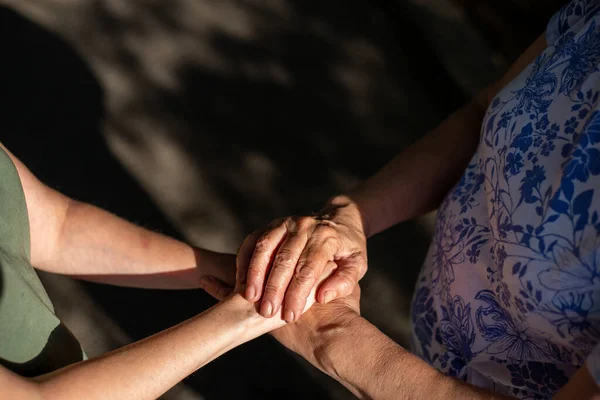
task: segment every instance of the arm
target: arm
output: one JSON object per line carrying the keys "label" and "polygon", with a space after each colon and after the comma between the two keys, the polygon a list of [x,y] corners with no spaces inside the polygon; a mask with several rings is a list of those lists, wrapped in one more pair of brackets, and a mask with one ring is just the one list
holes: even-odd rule
{"label": "arm", "polygon": [[[33,379],[23,378],[0,366],[0,398],[18,398],[26,400],[81,399],[153,399],[157,398],[188,375],[235,347],[266,333],[284,326],[285,322],[280,314],[273,318],[265,319],[257,311],[255,305],[246,301],[239,293],[243,287],[237,286],[234,294],[208,310],[180,324],[145,339],[91,360],[83,361]],[[212,276],[202,281],[206,290],[221,300],[231,289]],[[335,269],[335,263],[328,263],[319,281],[326,279]],[[314,303],[315,290],[310,293],[307,309]]]}
{"label": "arm", "polygon": [[442,374],[411,353],[405,350],[360,316],[354,315],[341,319],[335,324],[329,324],[321,328],[318,334],[313,334],[311,342],[315,344],[313,360],[320,369],[341,383],[359,398],[385,400],[390,399],[411,399],[420,400],[443,399],[453,400],[472,399],[505,399],[509,398],[470,385]]}
{"label": "arm", "polygon": [[299,319],[307,297],[326,262],[334,260],[338,265],[338,271],[318,290],[318,301],[324,303],[350,294],[367,269],[366,238],[402,221],[415,217],[436,207],[443,196],[458,179],[473,154],[479,139],[480,128],[486,108],[498,91],[509,82],[546,47],[544,34],[514,64],[504,78],[483,91],[470,103],[452,115],[426,136],[402,152],[379,172],[351,193],[333,198],[317,217],[288,218],[248,237],[240,249],[237,262],[238,280],[249,285],[245,297],[251,301],[261,300],[261,313],[265,316],[272,315],[283,304],[287,322]]}
{"label": "arm", "polygon": [[[354,316],[340,320],[336,323],[323,326],[313,337],[315,359],[322,370],[340,382],[360,398],[381,400],[388,399],[410,399],[421,400],[442,399],[455,400],[470,399],[475,400],[508,399],[513,397],[504,396],[470,385],[441,373],[410,352],[405,350],[360,316]],[[584,366],[573,376],[569,382],[554,398],[558,400],[567,399],[596,400],[600,398],[600,389]]]}
{"label": "arm", "polygon": [[[443,374],[431,367],[418,357],[407,351],[393,341],[366,320],[360,316],[359,305],[360,291],[357,287],[349,297],[337,299],[326,305],[315,305],[296,323],[287,325],[273,332],[273,336],[284,345],[299,354],[316,367],[338,381],[358,397],[362,399],[390,400],[394,399],[428,400],[438,399],[475,400],[507,399],[512,398],[478,388]],[[556,400],[578,399],[585,400],[600,400],[600,388],[590,375],[586,367],[582,367],[555,396]]]}
{"label": "arm", "polygon": [[36,268],[55,273],[64,274],[93,281],[126,286],[174,289],[199,287],[199,281],[203,276],[212,275],[229,284],[234,282],[234,256],[196,248],[161,234],[137,226],[95,206],[73,200],[48,187],[41,182],[13,155],[0,144],[9,155],[16,167],[24,190],[29,218],[31,242],[31,262]]}
{"label": "arm", "polygon": [[241,344],[284,324],[281,318],[264,319],[257,313],[253,304],[249,303],[239,295],[234,295],[201,314],[162,332],[97,358],[80,362],[35,379],[27,379],[19,376],[0,366],[0,398],[41,399],[49,400],[58,399],[153,399],[157,398],[185,377],[229,350]]}

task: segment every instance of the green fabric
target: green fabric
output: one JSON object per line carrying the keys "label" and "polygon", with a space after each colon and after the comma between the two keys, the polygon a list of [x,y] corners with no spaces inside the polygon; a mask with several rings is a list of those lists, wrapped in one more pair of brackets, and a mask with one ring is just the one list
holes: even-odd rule
{"label": "green fabric", "polygon": [[84,355],[77,340],[55,315],[53,306],[30,261],[30,245],[29,224],[26,203],[20,180],[14,165],[5,151],[0,148],[0,364],[15,372],[24,376],[37,376],[54,370],[83,359]]}

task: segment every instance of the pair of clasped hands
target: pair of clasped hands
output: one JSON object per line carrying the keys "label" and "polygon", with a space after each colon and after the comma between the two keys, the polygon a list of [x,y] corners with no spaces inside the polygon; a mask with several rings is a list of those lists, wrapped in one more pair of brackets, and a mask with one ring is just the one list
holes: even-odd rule
{"label": "pair of clasped hands", "polygon": [[357,282],[366,274],[367,266],[366,239],[363,220],[356,204],[346,197],[329,203],[317,216],[292,217],[275,220],[265,228],[254,232],[244,239],[236,258],[236,287],[232,288],[213,277],[205,277],[201,287],[218,299],[223,299],[233,292],[242,294],[245,299],[255,304],[257,310],[265,319],[277,316],[289,323],[296,322],[315,301],[319,303],[309,313],[323,319],[331,313],[338,315],[347,311],[358,313],[360,290]]}

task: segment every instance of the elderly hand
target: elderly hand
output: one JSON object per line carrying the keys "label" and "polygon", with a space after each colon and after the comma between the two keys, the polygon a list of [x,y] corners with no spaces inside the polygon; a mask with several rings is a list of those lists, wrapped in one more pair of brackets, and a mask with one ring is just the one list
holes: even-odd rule
{"label": "elderly hand", "polygon": [[[204,275],[199,282],[199,286],[212,296],[221,301],[230,296],[235,295],[240,295],[245,292],[246,286],[244,283],[237,282],[235,287],[228,284],[222,280],[212,275]],[[304,307],[303,312],[304,312],[311,308],[316,301],[316,293],[317,287],[331,277],[337,267],[334,262],[327,262],[322,273],[317,280],[318,283],[310,292]],[[279,327],[286,323],[280,313],[278,318],[270,318],[270,320],[283,322],[272,329],[274,329]],[[256,305],[253,306],[256,310]]]}
{"label": "elderly hand", "polygon": [[332,200],[318,216],[292,217],[275,221],[265,230],[255,232],[247,237],[241,247],[237,257],[237,281],[246,283],[245,298],[255,303],[262,298],[259,310],[262,316],[270,317],[278,313],[285,297],[283,316],[288,323],[298,320],[304,310],[309,293],[314,289],[328,262],[334,261],[337,266],[335,273],[317,289],[317,302],[325,303],[352,293],[358,282],[364,275],[367,269],[366,239],[360,212],[355,203],[347,197],[341,196]]}
{"label": "elderly hand", "polygon": [[343,327],[347,326],[355,318],[360,318],[360,288],[358,284],[349,296],[337,299],[327,304],[316,304],[295,323],[289,324],[270,332],[278,341],[291,350],[297,353],[323,372],[330,374],[335,369],[333,365],[328,365],[327,347],[335,342],[335,336],[341,332]]}
{"label": "elderly hand", "polygon": [[[281,316],[269,319],[268,321],[273,321],[273,327],[271,333],[278,341],[291,350],[295,352],[329,375],[335,366],[327,364],[327,347],[335,342],[335,335],[340,332],[356,318],[360,318],[360,286],[355,284],[353,292],[349,296],[336,299],[326,304],[315,303],[315,289],[310,293],[305,309],[306,313],[295,323],[286,324],[281,320]],[[221,281],[211,276],[201,278],[201,286],[210,294],[221,301],[233,293],[242,293],[245,285],[238,283],[235,288],[228,286]],[[324,282],[336,269],[335,263],[328,262],[325,267],[325,273],[319,277],[318,282]]]}

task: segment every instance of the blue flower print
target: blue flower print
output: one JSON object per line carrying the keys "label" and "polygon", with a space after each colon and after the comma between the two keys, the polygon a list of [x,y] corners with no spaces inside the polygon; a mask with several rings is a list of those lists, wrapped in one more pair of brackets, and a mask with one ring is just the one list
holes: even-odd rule
{"label": "blue flower print", "polygon": [[478,258],[479,258],[481,252],[479,248],[474,244],[467,250],[466,254],[469,258],[469,260],[472,264],[476,263]]}
{"label": "blue flower print", "polygon": [[535,129],[538,130],[545,131],[549,124],[548,114],[544,114],[540,120],[535,123]]}
{"label": "blue flower print", "polygon": [[529,123],[523,127],[521,131],[514,139],[511,144],[510,148],[516,148],[525,153],[530,148],[533,143],[533,134],[532,136],[533,129],[532,125],[533,124]]}
{"label": "blue flower print", "polygon": [[523,160],[521,154],[517,153],[509,153],[507,157],[505,169],[505,172],[509,172],[512,176],[518,174],[523,166]]}
{"label": "blue flower print", "polygon": [[600,336],[600,325],[597,318],[589,318],[589,314],[594,311],[594,302],[590,292],[585,293],[573,292],[560,292],[554,296],[550,304],[545,304],[540,307],[539,313],[550,320],[552,324],[556,327],[557,332],[563,339],[567,335],[575,337],[582,335],[589,337],[596,337]]}
{"label": "blue flower print", "polygon": [[[586,182],[591,175],[595,176],[600,174],[600,152],[597,148],[584,149],[586,150],[576,148],[573,152],[570,158],[563,165],[565,175],[571,179],[575,179],[581,182]],[[574,146],[568,144],[563,147],[563,154],[568,153]]]}
{"label": "blue flower print", "polygon": [[[558,16],[558,26],[559,32],[562,36],[561,37],[574,35],[573,32],[567,32],[575,19],[575,22],[578,18],[588,13],[589,11],[588,9],[593,2],[592,0],[576,0],[569,3],[559,11]],[[559,43],[556,45],[564,46],[564,43]]]}
{"label": "blue flower print", "polygon": [[[594,111],[590,116],[588,121],[583,130],[580,141],[580,145],[585,148],[589,145],[595,145],[600,143],[600,111]],[[595,96],[598,97],[598,91]]]}
{"label": "blue flower print", "polygon": [[428,363],[432,363],[436,357],[431,355],[429,351],[434,334],[434,326],[437,322],[437,313],[433,307],[433,298],[430,289],[426,287],[422,287],[416,291],[411,308],[411,318],[416,339],[417,339],[420,347],[420,351],[422,356]]}
{"label": "blue flower print", "polygon": [[486,348],[487,354],[502,354],[510,359],[517,360],[542,360],[546,358],[548,353],[547,344],[548,335],[538,330],[532,328],[524,327],[517,328],[508,324],[506,331],[502,337],[495,341]]}
{"label": "blue flower print", "polygon": [[[507,367],[510,372],[511,378],[511,382],[515,387],[524,389],[533,392],[533,398],[543,398],[539,395],[546,397],[551,396],[561,388],[568,382],[568,378],[563,371],[557,368],[555,364],[531,361],[530,362],[519,364],[508,364]],[[519,394],[517,390],[514,394]]]}
{"label": "blue flower print", "polygon": [[548,24],[547,48],[514,79],[496,94],[483,118],[478,146],[460,180],[444,198],[437,211],[434,237],[419,279],[411,318],[415,352],[432,365],[445,373],[474,384],[485,385],[500,393],[528,399],[548,399],[563,386],[600,342],[600,0],[573,0]]}
{"label": "blue flower print", "polygon": [[577,180],[581,182],[586,182],[590,176],[595,176],[600,175],[600,150],[596,147],[590,147],[600,143],[600,112],[596,111],[590,116],[589,122],[578,137],[576,143],[568,143],[563,146],[561,155],[567,159],[563,163],[564,173],[571,179]]}
{"label": "blue flower print", "polygon": [[477,164],[471,164],[467,167],[467,171],[452,191],[452,200],[458,200],[461,205],[461,214],[466,212],[468,209],[478,205],[478,204],[475,200],[475,196],[481,188],[484,181],[484,175],[479,170]]}
{"label": "blue flower print", "polygon": [[597,66],[600,62],[600,36],[596,31],[595,21],[592,21],[586,33],[580,37],[573,46],[567,46],[564,55],[569,57],[568,65],[563,71],[561,78],[560,92],[567,95],[574,90],[579,88],[583,82],[591,72],[595,71]]}
{"label": "blue flower print", "polygon": [[462,263],[465,259],[465,254],[463,251],[465,244],[464,238],[468,231],[463,228],[462,230],[456,229],[462,225],[455,222],[451,214],[438,217],[436,223],[436,229],[440,229],[443,234],[436,235],[434,239],[434,247],[431,277],[432,281],[432,286],[438,294],[447,290],[455,278],[453,265]]}
{"label": "blue flower print", "polygon": [[508,126],[508,124],[512,118],[512,113],[510,112],[504,111],[501,115],[499,121],[498,119],[497,129],[507,128]]}
{"label": "blue flower print", "polygon": [[555,147],[554,143],[551,141],[546,141],[546,142],[542,144],[540,151],[541,155],[548,157],[552,151],[554,151]]}
{"label": "blue flower print", "polygon": [[557,79],[555,74],[547,70],[547,57],[544,52],[534,62],[531,74],[526,80],[526,86],[516,92],[516,98],[519,102],[516,108],[520,111],[524,110],[525,112],[538,114],[547,112],[548,108],[551,103],[551,99],[545,99],[555,91],[557,84]]}
{"label": "blue flower print", "polygon": [[525,201],[527,203],[534,203],[541,199],[534,195],[540,192],[540,184],[546,179],[545,174],[544,167],[539,165],[535,165],[531,170],[527,170],[525,177],[521,181],[522,185],[520,187],[521,197],[521,201]]}
{"label": "blue flower print", "polygon": [[553,248],[552,252],[554,260],[554,264],[552,267],[542,271],[538,274],[538,278],[541,285],[548,289],[555,291],[583,289],[589,288],[595,284],[599,277],[594,267],[588,265],[581,260],[570,248],[557,244]]}
{"label": "blue flower print", "polygon": [[573,134],[577,128],[579,124],[579,123],[576,117],[572,117],[565,122],[565,127],[564,129],[565,133]]}
{"label": "blue flower print", "polygon": [[[465,305],[462,299],[457,295],[448,306],[441,306],[442,314],[440,333],[443,342],[447,350],[457,357],[463,360],[462,365],[471,360],[473,356],[471,349],[475,340],[475,332],[471,317],[471,308],[470,304]],[[460,369],[456,369],[455,377],[460,375]]]}
{"label": "blue flower print", "polygon": [[482,290],[474,297],[478,300],[485,302],[488,306],[482,306],[477,309],[476,316],[477,326],[483,337],[491,343],[486,348],[487,354],[501,354],[513,360],[525,360],[536,361],[545,359],[549,353],[547,339],[549,335],[538,330],[527,326],[526,324],[515,321],[497,301],[494,293],[488,290]]}

